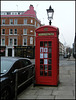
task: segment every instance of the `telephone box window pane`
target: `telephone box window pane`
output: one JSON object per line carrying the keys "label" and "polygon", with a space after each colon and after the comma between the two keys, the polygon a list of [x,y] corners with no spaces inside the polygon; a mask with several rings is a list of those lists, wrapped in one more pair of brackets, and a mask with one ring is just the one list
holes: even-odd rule
{"label": "telephone box window pane", "polygon": [[49,53],[48,56],[48,58],[51,58],[51,53]]}
{"label": "telephone box window pane", "polygon": [[48,70],[51,70],[51,65],[48,65]]}
{"label": "telephone box window pane", "polygon": [[43,71],[40,71],[40,76],[43,76]]}
{"label": "telephone box window pane", "polygon": [[48,52],[51,52],[51,48],[48,48]]}
{"label": "telephone box window pane", "polygon": [[40,53],[40,58],[43,58],[43,53]]}
{"label": "telephone box window pane", "polygon": [[44,64],[48,64],[47,59],[44,59]]}
{"label": "telephone box window pane", "polygon": [[43,70],[43,65],[40,65],[40,70]]}
{"label": "telephone box window pane", "polygon": [[43,59],[40,59],[40,64],[43,64]]}
{"label": "telephone box window pane", "polygon": [[48,52],[48,48],[44,48],[44,52]]}
{"label": "telephone box window pane", "polygon": [[46,53],[44,53],[44,58],[48,58],[48,54]]}
{"label": "telephone box window pane", "polygon": [[47,71],[44,71],[44,75],[47,76]]}
{"label": "telephone box window pane", "polygon": [[44,65],[44,70],[47,70],[47,65]]}
{"label": "telephone box window pane", "polygon": [[44,48],[42,47],[40,47],[40,52],[43,52]]}
{"label": "telephone box window pane", "polygon": [[44,46],[47,46],[47,42],[44,42]]}
{"label": "telephone box window pane", "polygon": [[51,46],[51,41],[49,41],[48,44],[48,46]]}
{"label": "telephone box window pane", "polygon": [[51,71],[48,71],[48,76],[52,76],[52,75]]}
{"label": "telephone box window pane", "polygon": [[40,42],[40,47],[44,46],[43,45],[43,42]]}
{"label": "telephone box window pane", "polygon": [[48,64],[51,64],[51,59],[48,59]]}

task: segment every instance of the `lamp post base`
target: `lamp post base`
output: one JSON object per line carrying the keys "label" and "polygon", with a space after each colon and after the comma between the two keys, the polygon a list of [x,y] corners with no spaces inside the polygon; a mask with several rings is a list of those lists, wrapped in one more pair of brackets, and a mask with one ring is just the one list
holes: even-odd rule
{"label": "lamp post base", "polygon": [[51,23],[51,19],[49,22],[49,25],[51,25],[52,21]]}

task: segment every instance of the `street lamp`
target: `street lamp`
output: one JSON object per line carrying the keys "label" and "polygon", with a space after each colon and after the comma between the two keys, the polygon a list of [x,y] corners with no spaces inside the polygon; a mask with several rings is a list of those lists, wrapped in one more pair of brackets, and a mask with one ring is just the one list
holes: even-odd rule
{"label": "street lamp", "polygon": [[54,11],[51,7],[50,5],[49,9],[45,9],[47,10],[48,20],[49,20],[49,24],[50,26],[52,22],[51,21],[53,18]]}

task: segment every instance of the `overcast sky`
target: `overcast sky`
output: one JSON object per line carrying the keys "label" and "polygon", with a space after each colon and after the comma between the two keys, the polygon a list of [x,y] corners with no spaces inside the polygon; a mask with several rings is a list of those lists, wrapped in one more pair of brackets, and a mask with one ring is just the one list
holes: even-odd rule
{"label": "overcast sky", "polygon": [[72,47],[73,41],[74,43],[75,29],[75,1],[1,1],[1,11],[25,11],[29,9],[30,4],[32,4],[34,6],[34,10],[36,10],[37,14],[37,18],[40,20],[42,24],[49,25],[49,22],[47,17],[47,13],[46,9],[48,9],[50,5],[51,5],[51,6],[54,10],[54,14],[52,22],[52,25],[59,28],[59,33],[60,31],[59,38],[60,42],[61,42],[65,45],[71,47]]}

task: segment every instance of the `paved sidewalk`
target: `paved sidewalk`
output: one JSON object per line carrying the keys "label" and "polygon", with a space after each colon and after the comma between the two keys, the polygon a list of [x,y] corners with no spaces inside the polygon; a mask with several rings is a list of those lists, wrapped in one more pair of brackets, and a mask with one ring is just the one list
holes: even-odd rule
{"label": "paved sidewalk", "polygon": [[[40,99],[73,99],[71,100],[75,99],[75,66],[71,65],[69,66],[64,66],[66,67],[60,66],[59,69],[59,77],[60,83],[58,87],[44,86],[37,86],[33,87],[33,84],[31,85],[25,90],[20,94],[18,96],[18,100],[21,99],[19,100],[24,99],[31,99],[35,100]],[[67,60],[66,58],[66,62],[69,62]],[[72,59],[68,60],[71,61],[71,60]],[[74,60],[73,58],[72,60]]]}

